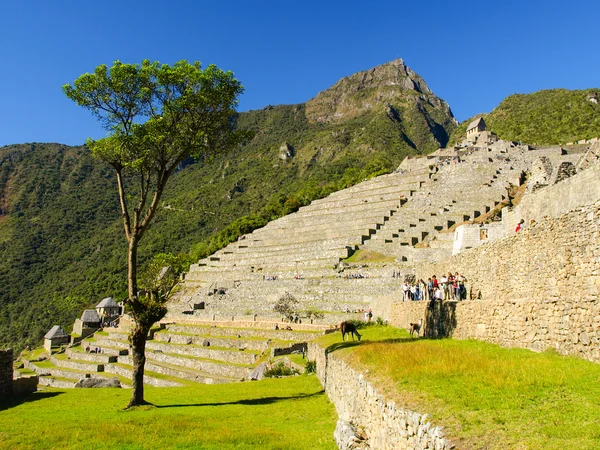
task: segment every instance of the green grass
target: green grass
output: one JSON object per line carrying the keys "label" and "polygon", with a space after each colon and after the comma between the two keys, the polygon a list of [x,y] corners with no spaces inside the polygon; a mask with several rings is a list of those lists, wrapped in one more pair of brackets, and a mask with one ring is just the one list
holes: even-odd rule
{"label": "green grass", "polygon": [[132,391],[123,389],[75,389],[69,390],[49,389],[29,395],[12,403],[0,403],[0,449],[79,449],[83,448],[106,449],[291,449],[336,449],[332,436],[337,418],[333,407],[328,401],[317,379],[312,376],[269,380],[257,382],[175,388],[158,388],[146,387],[146,399],[154,405],[123,411]]}
{"label": "green grass", "polygon": [[406,408],[430,414],[435,425],[442,425],[459,448],[480,449],[600,449],[600,365],[571,357],[564,357],[552,352],[536,353],[522,349],[508,349],[478,341],[411,339],[405,331],[386,327],[371,327],[360,331],[364,336],[361,342],[341,343],[339,333],[321,338],[319,342],[356,367],[369,370],[371,379],[384,392]]}
{"label": "green grass", "polygon": [[393,262],[397,259],[393,256],[389,256],[378,252],[372,251],[363,250],[359,250],[354,252],[351,256],[343,261],[348,263],[363,262]]}

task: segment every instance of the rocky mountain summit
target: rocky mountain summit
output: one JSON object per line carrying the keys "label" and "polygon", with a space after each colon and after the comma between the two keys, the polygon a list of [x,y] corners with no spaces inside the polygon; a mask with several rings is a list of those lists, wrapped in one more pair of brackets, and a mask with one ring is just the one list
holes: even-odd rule
{"label": "rocky mountain summit", "polygon": [[[306,117],[310,123],[343,123],[368,112],[384,112],[391,121],[406,125],[408,135],[420,125],[425,125],[440,146],[446,145],[447,140],[446,129],[457,124],[447,103],[433,94],[423,79],[406,65],[401,58],[343,78],[330,88],[321,92],[306,104]],[[414,144],[418,147],[423,144],[419,138]]]}

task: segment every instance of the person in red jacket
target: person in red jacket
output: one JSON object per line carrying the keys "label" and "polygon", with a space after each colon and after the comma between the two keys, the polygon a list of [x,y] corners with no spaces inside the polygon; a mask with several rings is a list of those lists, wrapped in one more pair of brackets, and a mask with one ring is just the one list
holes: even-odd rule
{"label": "person in red jacket", "polygon": [[524,219],[521,219],[517,226],[516,227],[515,232],[518,232],[524,228]]}

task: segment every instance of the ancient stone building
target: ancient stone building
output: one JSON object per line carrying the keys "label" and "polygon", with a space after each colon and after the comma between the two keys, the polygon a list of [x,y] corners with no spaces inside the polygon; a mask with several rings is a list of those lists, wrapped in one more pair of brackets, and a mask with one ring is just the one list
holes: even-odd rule
{"label": "ancient stone building", "polygon": [[55,325],[48,331],[44,337],[44,347],[49,353],[54,348],[64,344],[68,344],[70,341],[70,337],[59,325]]}
{"label": "ancient stone building", "polygon": [[467,127],[466,136],[468,141],[475,141],[480,134],[486,130],[486,125],[483,117],[479,117],[471,122]]}

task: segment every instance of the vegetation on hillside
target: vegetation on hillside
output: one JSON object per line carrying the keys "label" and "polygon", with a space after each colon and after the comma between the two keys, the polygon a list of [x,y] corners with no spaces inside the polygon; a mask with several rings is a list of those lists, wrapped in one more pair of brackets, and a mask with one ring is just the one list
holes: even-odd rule
{"label": "vegetation on hillside", "polygon": [[[600,136],[600,89],[574,90],[555,89],[544,90],[529,94],[514,94],[505,99],[489,114],[483,115],[489,130],[493,131],[502,139],[522,142],[535,145],[550,144],[564,144],[582,139],[589,139]],[[452,145],[466,137],[466,129],[469,123],[480,115],[477,115],[460,124],[453,132],[448,145]]]}

